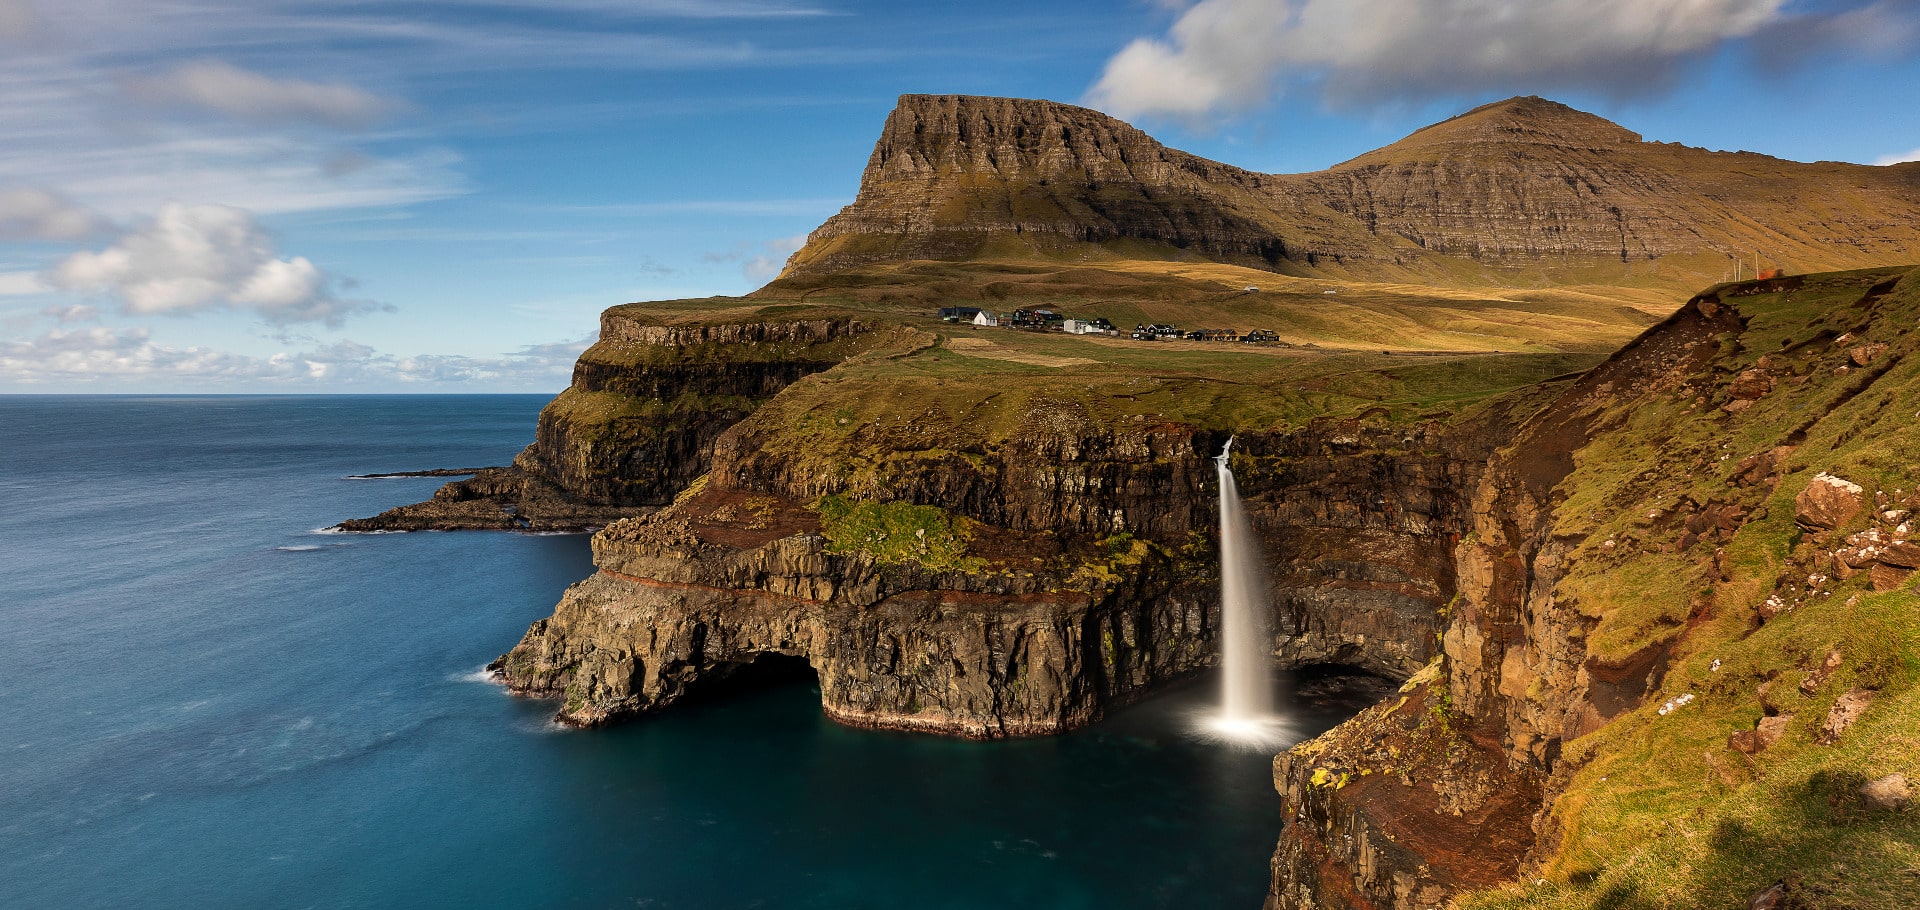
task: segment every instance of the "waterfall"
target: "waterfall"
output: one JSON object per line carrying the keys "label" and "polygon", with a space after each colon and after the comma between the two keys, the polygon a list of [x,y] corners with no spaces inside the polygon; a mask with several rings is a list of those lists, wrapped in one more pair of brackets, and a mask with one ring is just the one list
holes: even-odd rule
{"label": "waterfall", "polygon": [[1221,657],[1223,684],[1222,714],[1227,722],[1257,722],[1271,717],[1273,710],[1273,682],[1270,657],[1271,641],[1265,598],[1265,578],[1256,537],[1240,499],[1229,462],[1231,437],[1216,460],[1219,488],[1222,631]]}
{"label": "waterfall", "polygon": [[1221,663],[1222,697],[1220,711],[1199,717],[1198,731],[1206,737],[1249,748],[1275,749],[1296,740],[1285,717],[1274,712],[1276,694],[1266,596],[1266,578],[1257,537],[1245,512],[1229,462],[1232,438],[1215,459],[1220,490]]}

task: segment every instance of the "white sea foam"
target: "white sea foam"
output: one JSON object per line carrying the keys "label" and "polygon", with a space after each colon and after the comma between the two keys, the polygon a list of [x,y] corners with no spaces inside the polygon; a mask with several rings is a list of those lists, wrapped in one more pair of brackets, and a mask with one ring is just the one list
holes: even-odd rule
{"label": "white sea foam", "polygon": [[550,716],[535,723],[529,723],[515,724],[516,728],[523,732],[538,735],[556,735],[575,732],[576,728],[561,723]]}
{"label": "white sea foam", "polygon": [[499,684],[500,680],[497,674],[484,665],[479,668],[470,671],[451,674],[448,681],[494,684]]}
{"label": "white sea foam", "polygon": [[301,552],[316,551],[324,548],[320,545],[288,545],[275,547],[274,550],[285,552]]}

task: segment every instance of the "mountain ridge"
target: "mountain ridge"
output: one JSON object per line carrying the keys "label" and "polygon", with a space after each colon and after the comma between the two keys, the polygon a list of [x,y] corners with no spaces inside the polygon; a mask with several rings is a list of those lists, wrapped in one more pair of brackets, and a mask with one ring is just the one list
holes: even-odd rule
{"label": "mountain ridge", "polygon": [[1295,174],[1262,174],[1168,147],[1138,128],[1088,108],[1042,100],[955,95],[903,95],[881,130],[854,201],[814,231],[774,284],[923,260],[1050,258],[1210,260],[1296,276],[1520,286],[1571,282],[1691,288],[1725,276],[1732,255],[1799,272],[1905,262],[1920,245],[1920,168],[1792,161],[1746,152],[1722,152],[1652,141],[1609,120],[1531,95],[1483,105],[1322,171]]}

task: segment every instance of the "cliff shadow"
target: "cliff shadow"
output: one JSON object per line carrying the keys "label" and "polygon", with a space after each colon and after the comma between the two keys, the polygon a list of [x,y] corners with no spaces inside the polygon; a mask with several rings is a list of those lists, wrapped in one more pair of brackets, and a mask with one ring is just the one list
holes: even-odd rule
{"label": "cliff shadow", "polygon": [[687,683],[684,693],[675,703],[675,707],[700,706],[726,701],[741,695],[768,689],[807,684],[819,689],[819,674],[804,655],[762,651],[748,660],[715,662],[704,668],[699,677]]}

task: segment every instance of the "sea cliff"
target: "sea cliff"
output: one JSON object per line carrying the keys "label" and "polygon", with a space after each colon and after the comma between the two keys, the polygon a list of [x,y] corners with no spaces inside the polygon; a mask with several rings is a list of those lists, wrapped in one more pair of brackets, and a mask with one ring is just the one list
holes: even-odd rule
{"label": "sea cliff", "polygon": [[[1126,124],[1068,104],[907,95],[885,124],[854,203],[817,230],[776,281],[749,297],[616,306],[516,464],[448,485],[436,499],[345,527],[593,527],[596,569],[493,666],[514,691],[556,698],[558,720],[587,727],[635,718],[776,670],[815,674],[826,714],[853,725],[989,739],[1067,731],[1213,663],[1219,619],[1212,456],[1234,435],[1233,466],[1273,578],[1273,657],[1286,666],[1336,665],[1401,683],[1395,696],[1274,760],[1285,825],[1271,863],[1270,908],[1740,906],[1906,906],[1916,817],[1901,811],[1919,717],[1912,586],[1920,477],[1909,447],[1920,387],[1912,352],[1920,295],[1906,262],[1920,246],[1920,166],[1814,165],[1665,145],[1541,98],[1490,104],[1321,173],[1264,176],[1165,148]],[[1038,309],[1279,329],[1260,345],[1094,338],[940,323],[933,312],[959,300],[993,312]],[[1814,274],[1703,286],[1759,236],[1785,267]],[[1845,861],[1858,875],[1806,871]]]}

